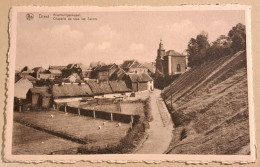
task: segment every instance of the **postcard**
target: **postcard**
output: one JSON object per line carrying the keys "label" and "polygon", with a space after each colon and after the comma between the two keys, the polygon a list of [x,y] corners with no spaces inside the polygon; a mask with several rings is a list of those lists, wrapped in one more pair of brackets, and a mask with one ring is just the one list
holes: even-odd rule
{"label": "postcard", "polygon": [[226,163],[250,163],[255,161],[254,110],[252,79],[252,71],[250,6],[236,5],[200,5],[194,6],[185,5],[166,7],[132,6],[103,7],[87,6],[62,6],[58,7],[36,6],[16,6],[11,8],[9,30],[10,40],[7,93],[6,119],[4,149],[4,160],[11,162],[75,162],[80,161],[101,162],[176,162],[199,163],[217,162]]}

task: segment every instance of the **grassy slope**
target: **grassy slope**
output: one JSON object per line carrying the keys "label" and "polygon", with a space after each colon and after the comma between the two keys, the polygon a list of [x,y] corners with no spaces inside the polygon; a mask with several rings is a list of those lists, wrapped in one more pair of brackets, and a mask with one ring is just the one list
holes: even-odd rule
{"label": "grassy slope", "polygon": [[173,104],[172,115],[176,128],[174,131],[174,137],[167,153],[200,154],[249,154],[249,134],[247,86],[246,63],[246,57],[245,53],[240,53],[230,57],[225,57],[217,61],[209,63],[209,65],[205,64],[200,67],[194,69],[183,75],[170,86],[163,91],[164,98],[169,109],[171,109],[170,99],[172,98],[174,103]]}

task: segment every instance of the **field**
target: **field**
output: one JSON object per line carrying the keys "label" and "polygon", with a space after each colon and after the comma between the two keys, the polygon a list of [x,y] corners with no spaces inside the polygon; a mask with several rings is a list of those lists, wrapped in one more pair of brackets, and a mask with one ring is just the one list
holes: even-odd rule
{"label": "field", "polygon": [[[96,146],[105,145],[112,145],[119,142],[123,138],[126,136],[128,131],[130,127],[130,124],[121,123],[121,126],[118,126],[118,122],[105,121],[100,119],[95,119],[88,117],[65,113],[59,111],[37,112],[30,112],[32,111],[20,113],[16,112],[14,114],[14,121],[46,132],[40,132],[42,133],[49,132],[53,134],[62,138],[66,138],[78,143],[83,143],[86,145]],[[21,147],[28,145],[34,144],[34,140],[30,141],[26,140],[26,136],[22,137],[20,135],[27,135],[27,131],[35,130],[30,128],[20,128],[14,125],[14,144],[18,147],[14,147],[12,151],[19,150],[23,150]],[[45,136],[46,140],[50,136],[50,140],[51,140],[53,135],[49,136]],[[53,142],[49,141],[51,146],[57,142]],[[21,142],[23,141],[26,143],[20,144],[15,144]],[[45,151],[40,151],[41,154],[45,154]],[[17,129],[21,129],[26,132],[23,132]],[[25,140],[21,139],[19,142],[20,138],[25,138]],[[35,140],[37,144],[37,137]],[[22,154],[25,152],[18,152]],[[44,134],[39,134],[40,136]],[[102,124],[105,122],[105,125]],[[101,126],[101,129],[98,127]],[[46,147],[46,151],[48,150]],[[34,153],[35,151],[31,151]]]}
{"label": "field", "polygon": [[21,124],[14,122],[13,133],[12,149],[12,153],[16,155],[22,154],[23,155],[30,155],[45,154],[49,154],[58,150],[67,150],[74,149],[80,146],[80,144],[54,136],[44,132],[39,131]]}
{"label": "field", "polygon": [[175,154],[220,154],[224,155],[245,154],[250,154],[249,143],[250,143],[249,134],[249,122],[247,78],[246,59],[245,53],[241,52],[232,56],[227,56],[220,59],[219,60],[206,63],[182,75],[168,87],[163,90],[163,97],[168,107],[172,114],[173,121],[176,127],[173,133],[173,138],[169,148],[168,153]]}

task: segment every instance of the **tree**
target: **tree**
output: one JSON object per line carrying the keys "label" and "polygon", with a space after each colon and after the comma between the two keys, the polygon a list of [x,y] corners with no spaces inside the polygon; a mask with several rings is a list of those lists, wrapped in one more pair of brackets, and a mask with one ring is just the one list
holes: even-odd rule
{"label": "tree", "polygon": [[232,27],[233,28],[229,31],[228,35],[230,38],[232,42],[230,48],[231,46],[231,48],[234,54],[235,53],[239,51],[247,49],[246,48],[246,29],[245,25],[244,25],[240,23],[239,22],[236,26]]}
{"label": "tree", "polygon": [[230,49],[231,42],[230,38],[224,35],[221,35],[216,41],[212,42],[212,45],[207,49],[207,53],[206,53],[207,55],[206,60],[214,60],[227,55],[230,55],[232,52],[231,47]]}
{"label": "tree", "polygon": [[188,47],[186,51],[187,51],[189,64],[188,64],[190,67],[197,66],[203,63],[205,58],[206,58],[206,52],[210,45],[208,41],[208,34],[206,32],[202,32],[198,35],[197,35],[196,39],[192,38],[191,39],[188,44]]}

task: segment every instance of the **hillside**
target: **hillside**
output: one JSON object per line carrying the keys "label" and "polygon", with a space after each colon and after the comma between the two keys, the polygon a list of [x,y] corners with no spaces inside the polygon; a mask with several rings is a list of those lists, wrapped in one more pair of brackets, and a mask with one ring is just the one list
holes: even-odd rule
{"label": "hillside", "polygon": [[244,50],[231,56],[226,56],[214,61],[205,63],[183,74],[169,86],[162,91],[162,96],[172,116],[173,121],[175,125],[175,129],[173,132],[173,138],[167,153],[174,154],[250,154],[249,143],[248,94],[247,85],[246,54]]}

